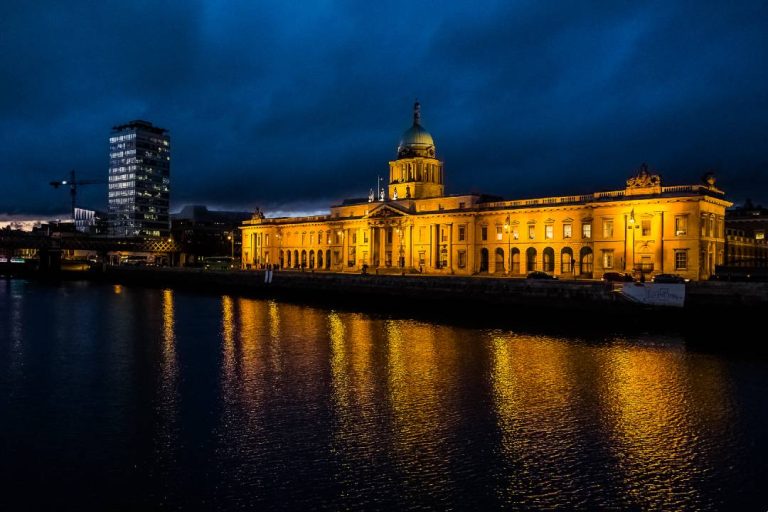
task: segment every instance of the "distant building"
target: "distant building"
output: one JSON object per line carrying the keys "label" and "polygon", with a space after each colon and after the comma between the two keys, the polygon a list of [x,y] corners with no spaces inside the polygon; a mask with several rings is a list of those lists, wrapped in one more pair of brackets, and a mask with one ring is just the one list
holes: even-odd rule
{"label": "distant building", "polygon": [[74,211],[74,217],[75,229],[79,232],[95,235],[98,234],[105,234],[106,230],[106,215],[102,212],[76,207]]}
{"label": "distant building", "polygon": [[251,218],[252,214],[247,212],[209,210],[205,205],[186,205],[180,212],[172,214],[171,235],[174,240],[186,248],[185,264],[192,264],[201,257],[216,256],[239,256],[241,251],[241,233],[238,227],[246,220]]}
{"label": "distant building", "polygon": [[566,278],[599,278],[611,270],[647,275],[672,272],[691,279],[707,279],[724,260],[725,242],[725,211],[730,205],[710,174],[699,184],[663,186],[660,176],[643,165],[621,190],[546,198],[506,200],[478,194],[444,195],[444,164],[437,158],[434,140],[421,124],[420,107],[416,103],[412,126],[403,134],[394,160],[389,162],[389,183],[365,198],[346,201],[331,207],[329,214],[306,217],[266,218],[259,214],[243,224],[242,264],[277,264],[284,268],[357,272],[367,267],[379,273],[421,272],[435,274],[524,276],[531,271],[541,271]]}
{"label": "distant building", "polygon": [[726,258],[725,265],[730,267],[749,268],[768,268],[768,239],[765,235],[768,231],[768,210],[759,205],[755,206],[748,199],[744,206],[730,209],[726,213]]}
{"label": "distant building", "polygon": [[123,125],[115,126],[109,139],[110,153],[108,196],[108,232],[109,236],[130,237],[167,237],[170,232],[169,205],[170,187],[170,138],[166,129],[156,127],[147,121],[135,120]]}

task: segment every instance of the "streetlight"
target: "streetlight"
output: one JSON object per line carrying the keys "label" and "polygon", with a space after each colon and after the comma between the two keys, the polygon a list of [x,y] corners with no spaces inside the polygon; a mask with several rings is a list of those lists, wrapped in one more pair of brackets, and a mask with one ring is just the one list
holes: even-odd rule
{"label": "streetlight", "polygon": [[233,234],[229,234],[227,238],[231,241],[231,256],[234,262],[234,238]]}
{"label": "streetlight", "polygon": [[507,259],[508,257],[507,275],[509,275],[511,271],[511,243],[510,216],[508,215],[505,220],[504,228],[507,234],[508,244]]}

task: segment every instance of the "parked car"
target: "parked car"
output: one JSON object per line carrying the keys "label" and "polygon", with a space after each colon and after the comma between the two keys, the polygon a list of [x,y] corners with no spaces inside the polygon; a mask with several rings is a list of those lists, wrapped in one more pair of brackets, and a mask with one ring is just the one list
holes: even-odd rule
{"label": "parked car", "polygon": [[635,280],[631,274],[616,272],[605,272],[602,279],[606,282],[632,282]]}
{"label": "parked car", "polygon": [[656,274],[652,279],[653,283],[680,284],[687,282],[688,280],[676,274]]}
{"label": "parked car", "polygon": [[532,271],[527,274],[527,279],[550,280],[555,280],[559,278],[542,271]]}
{"label": "parked car", "polygon": [[211,257],[205,258],[204,263],[204,268],[207,270],[230,270],[235,268],[235,262],[234,258],[225,256],[220,256],[218,257]]}

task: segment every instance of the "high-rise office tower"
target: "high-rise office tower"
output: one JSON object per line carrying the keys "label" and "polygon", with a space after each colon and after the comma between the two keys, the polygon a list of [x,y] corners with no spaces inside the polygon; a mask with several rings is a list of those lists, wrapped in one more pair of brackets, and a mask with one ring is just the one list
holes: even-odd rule
{"label": "high-rise office tower", "polygon": [[157,127],[146,121],[136,120],[123,125],[115,126],[109,140],[110,144],[110,158],[108,194],[108,232],[110,236],[135,237],[166,237],[170,234],[169,206],[170,184],[170,138],[167,130]]}

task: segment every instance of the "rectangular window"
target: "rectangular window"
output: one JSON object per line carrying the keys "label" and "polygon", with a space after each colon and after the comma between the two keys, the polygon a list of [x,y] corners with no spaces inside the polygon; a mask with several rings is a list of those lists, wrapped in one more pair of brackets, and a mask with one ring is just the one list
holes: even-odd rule
{"label": "rectangular window", "polygon": [[606,238],[613,238],[613,220],[611,219],[603,219],[603,237]]}
{"label": "rectangular window", "polygon": [[426,252],[424,251],[420,251],[418,255],[419,263],[419,264],[422,268],[426,263],[426,259],[425,256]]}
{"label": "rectangular window", "polygon": [[458,251],[458,267],[461,268],[465,268],[466,266],[466,251],[462,250]]}
{"label": "rectangular window", "polygon": [[391,244],[393,239],[393,231],[390,227],[386,232],[386,243],[387,243]]}
{"label": "rectangular window", "polygon": [[448,229],[446,228],[441,228],[441,240],[442,242],[446,242],[448,238]]}
{"label": "rectangular window", "polygon": [[687,250],[675,250],[675,270],[687,270]]}
{"label": "rectangular window", "polygon": [[301,245],[304,245],[305,241],[305,235],[303,232],[301,235]]}
{"label": "rectangular window", "polygon": [[265,246],[269,246],[269,234],[265,234],[264,239],[264,244]]}
{"label": "rectangular window", "polygon": [[503,239],[503,230],[502,226],[496,226],[496,240],[498,241],[502,241]]}
{"label": "rectangular window", "polygon": [[602,250],[603,260],[603,269],[612,269],[614,262],[614,250]]}
{"label": "rectangular window", "polygon": [[487,226],[482,226],[481,229],[481,240],[483,241],[487,241],[487,237],[488,233],[487,232]]}
{"label": "rectangular window", "polygon": [[331,234],[329,231],[327,234],[326,242],[329,246],[331,243]]}
{"label": "rectangular window", "polygon": [[[357,233],[355,230],[352,234],[351,241],[352,244],[356,244],[357,236],[356,237]],[[366,243],[367,241],[367,232],[365,232],[364,234],[365,240]]]}
{"label": "rectangular window", "polygon": [[572,237],[572,224],[568,223],[563,225],[563,237],[564,239],[568,239]]}
{"label": "rectangular window", "polygon": [[514,228],[512,232],[512,237],[514,240],[518,240],[519,238],[519,232],[517,228]]}
{"label": "rectangular window", "polygon": [[458,208],[460,209],[464,209],[465,207],[465,203],[463,202],[459,202],[459,204]]}
{"label": "rectangular window", "polygon": [[462,225],[458,227],[458,240],[460,241],[464,241],[465,239],[465,233],[466,227]]}
{"label": "rectangular window", "polygon": [[684,236],[687,234],[688,222],[688,217],[685,215],[679,215],[675,217],[675,236]]}
{"label": "rectangular window", "polygon": [[651,232],[651,221],[646,219],[642,220],[641,221],[641,236],[646,237],[650,236]]}
{"label": "rectangular window", "polygon": [[553,225],[549,224],[551,225],[545,225],[545,239],[553,239],[553,233],[554,229]]}
{"label": "rectangular window", "polygon": [[535,237],[535,226],[533,225],[529,225],[528,228],[528,233],[529,239],[534,239]]}
{"label": "rectangular window", "polygon": [[583,223],[582,226],[582,237],[586,239],[590,239],[591,237],[591,227],[592,227],[591,223]]}

